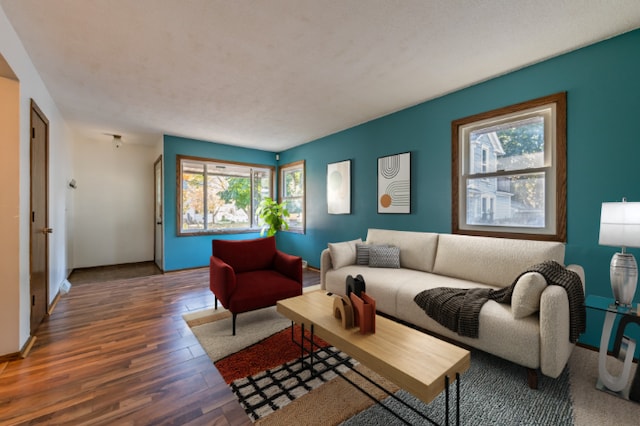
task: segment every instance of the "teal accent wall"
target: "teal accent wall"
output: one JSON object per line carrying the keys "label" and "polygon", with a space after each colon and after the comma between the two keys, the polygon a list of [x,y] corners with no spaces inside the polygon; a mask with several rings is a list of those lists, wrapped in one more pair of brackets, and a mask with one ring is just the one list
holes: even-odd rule
{"label": "teal accent wall", "polygon": [[[281,154],[280,164],[305,158],[307,174],[307,235],[285,233],[278,239],[281,249],[301,254],[312,266],[319,266],[319,255],[329,242],[365,237],[369,227],[451,233],[451,122],[456,119],[563,91],[567,91],[567,142],[568,178],[566,263],[577,263],[584,267],[586,275],[586,293],[610,297],[609,262],[617,248],[598,246],[600,206],[603,201],[618,201],[625,197],[630,201],[640,201],[640,35],[640,31],[634,31],[563,55],[294,148]],[[407,215],[378,214],[376,206],[377,157],[407,151],[412,152],[412,213]],[[326,164],[352,158],[352,215],[328,215],[326,199]],[[603,315],[589,311],[588,329],[581,342],[598,347]],[[639,249],[629,249],[639,259]],[[640,289],[636,294],[636,300],[640,299]]]}
{"label": "teal accent wall", "polygon": [[176,155],[183,155],[272,166],[276,167],[275,153],[271,152],[237,147],[228,145],[165,135],[164,140],[164,178],[164,252],[165,270],[168,271],[206,266],[209,264],[209,258],[211,254],[211,242],[212,238],[237,239],[258,238],[260,233],[225,234],[218,236],[207,235],[197,236],[177,236],[176,219],[177,208],[176,203],[176,165]]}
{"label": "teal accent wall", "polygon": [[[567,192],[567,220],[568,232],[565,262],[583,265],[586,275],[586,293],[610,297],[609,262],[617,248],[598,246],[600,206],[602,202],[619,200],[640,201],[640,130],[640,29],[557,57],[282,152],[278,164],[306,160],[307,217],[305,234],[282,232],[277,235],[279,249],[304,257],[311,266],[319,267],[320,252],[331,242],[365,237],[369,227],[451,233],[451,122],[456,119],[563,91],[567,91]],[[377,157],[409,151],[412,153],[412,175],[411,214],[378,214],[376,204]],[[226,155],[225,159],[237,159],[241,155],[251,156],[250,162],[272,164],[273,154],[192,141],[183,147],[183,139],[167,137],[165,141],[165,177],[167,220],[175,213],[175,155],[179,145],[182,153],[206,157],[205,148],[215,156]],[[328,215],[326,199],[326,175],[327,163],[352,159],[352,215]],[[206,265],[202,252],[209,253],[208,237],[175,238],[175,223],[166,222],[165,235],[167,270]],[[598,347],[603,315],[588,311],[588,331],[580,341]],[[640,259],[640,249],[629,249],[631,253]],[[640,297],[640,289],[636,294],[636,302]]]}

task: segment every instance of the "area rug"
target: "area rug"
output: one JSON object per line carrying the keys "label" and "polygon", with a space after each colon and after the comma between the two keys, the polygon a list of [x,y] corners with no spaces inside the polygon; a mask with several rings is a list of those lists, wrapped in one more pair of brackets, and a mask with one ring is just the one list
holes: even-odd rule
{"label": "area rug", "polygon": [[[461,402],[460,409],[461,424],[468,425],[573,425],[573,413],[570,395],[569,374],[567,367],[557,380],[540,375],[538,390],[529,389],[524,368],[481,351],[471,350],[471,368],[462,375],[460,385]],[[378,404],[347,420],[343,425],[380,425],[391,426],[407,424],[391,414]],[[395,395],[437,423],[444,424],[445,402],[444,394],[439,395],[431,404],[426,405],[405,391],[400,391]],[[383,404],[402,416],[410,424],[423,424],[424,420],[416,414],[391,398],[383,400]],[[450,391],[450,396],[456,391],[452,383]]]}
{"label": "area rug", "polygon": [[[232,336],[232,314],[222,307],[205,309],[188,313],[182,315],[198,340],[209,356],[214,362],[262,340],[271,335],[290,326],[292,321],[277,313],[275,305],[264,309],[238,314],[236,321],[236,336]],[[304,293],[318,290],[321,286],[316,285],[303,288]]]}
{"label": "area rug", "polygon": [[[362,366],[350,357],[316,337],[313,341],[317,344],[312,367],[308,355],[301,358],[301,349],[294,341],[299,342],[302,334],[300,327],[296,326],[281,331],[243,350],[215,362],[216,367],[226,381],[251,420],[260,425],[307,424],[329,425],[338,423],[373,405],[374,401],[355,390],[342,376],[357,383],[369,391],[377,401],[383,398],[387,395],[359,376],[355,371],[361,372],[394,391],[399,390],[396,386]],[[310,337],[307,331],[306,338]]]}
{"label": "area rug", "polygon": [[[426,422],[391,399],[352,370],[358,370],[382,385],[438,423],[444,423],[444,395],[440,396],[427,406],[326,343],[321,344],[318,355],[324,361],[316,364],[317,374],[313,375],[299,362],[300,349],[291,343],[290,321],[286,320],[280,332],[269,333],[270,325],[261,322],[244,324],[244,329],[256,328],[262,331],[262,336],[241,350],[221,349],[226,343],[214,337],[202,335],[211,323],[196,325],[191,328],[253,421],[261,425],[303,424],[308,425],[357,425],[366,424],[393,425],[407,424],[390,414],[339,376],[341,374],[367,388],[379,400],[405,417],[410,424],[422,424]],[[480,351],[473,350],[471,368],[461,376],[461,424],[508,425],[573,425],[573,413],[570,395],[568,367],[557,380],[541,376],[538,390],[528,389],[525,371],[522,367]],[[223,314],[214,322],[230,323]],[[264,312],[259,318],[280,314]],[[255,336],[261,333],[246,332]]]}

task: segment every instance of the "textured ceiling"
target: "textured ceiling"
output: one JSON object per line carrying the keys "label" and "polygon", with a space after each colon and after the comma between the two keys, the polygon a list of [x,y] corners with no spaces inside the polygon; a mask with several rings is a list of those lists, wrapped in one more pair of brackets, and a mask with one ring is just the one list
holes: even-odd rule
{"label": "textured ceiling", "polygon": [[157,141],[162,133],[274,151],[280,151],[592,43],[640,27],[640,1],[636,0],[277,0],[260,1],[236,0],[0,0],[1,5],[62,113],[73,129],[86,139],[105,138],[104,133],[121,133],[126,141]]}

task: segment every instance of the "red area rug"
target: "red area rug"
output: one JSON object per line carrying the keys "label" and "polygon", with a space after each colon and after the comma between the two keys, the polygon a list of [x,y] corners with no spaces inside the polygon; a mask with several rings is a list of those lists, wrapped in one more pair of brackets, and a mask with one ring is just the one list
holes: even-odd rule
{"label": "red area rug", "polygon": [[[215,362],[215,365],[228,385],[234,381],[245,377],[252,376],[263,371],[268,370],[286,363],[300,357],[301,353],[301,348],[292,341],[291,332],[291,328],[287,328],[267,338],[240,351]],[[301,327],[295,324],[294,329],[294,340],[299,343],[301,336]],[[330,346],[326,342],[314,336],[314,341],[316,345],[323,348]],[[310,338],[310,333],[306,329],[305,334],[307,338]]]}

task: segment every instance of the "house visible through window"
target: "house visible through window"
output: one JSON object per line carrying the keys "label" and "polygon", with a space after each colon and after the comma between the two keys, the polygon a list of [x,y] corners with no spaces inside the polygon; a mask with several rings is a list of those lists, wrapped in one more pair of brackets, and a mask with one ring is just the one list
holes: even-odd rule
{"label": "house visible through window", "polygon": [[283,202],[290,215],[288,220],[289,226],[289,231],[304,233],[305,229],[305,161],[298,161],[298,162],[287,164],[280,167],[280,202]]}
{"label": "house visible through window", "polygon": [[178,235],[189,235],[207,233],[254,231],[260,226],[255,210],[263,198],[273,196],[273,171],[271,167],[198,158],[177,156],[178,181],[179,185],[177,194],[178,218]]}
{"label": "house visible through window", "polygon": [[562,93],[452,122],[453,180],[453,232],[458,233],[524,238],[565,241],[566,234],[566,96]]}

